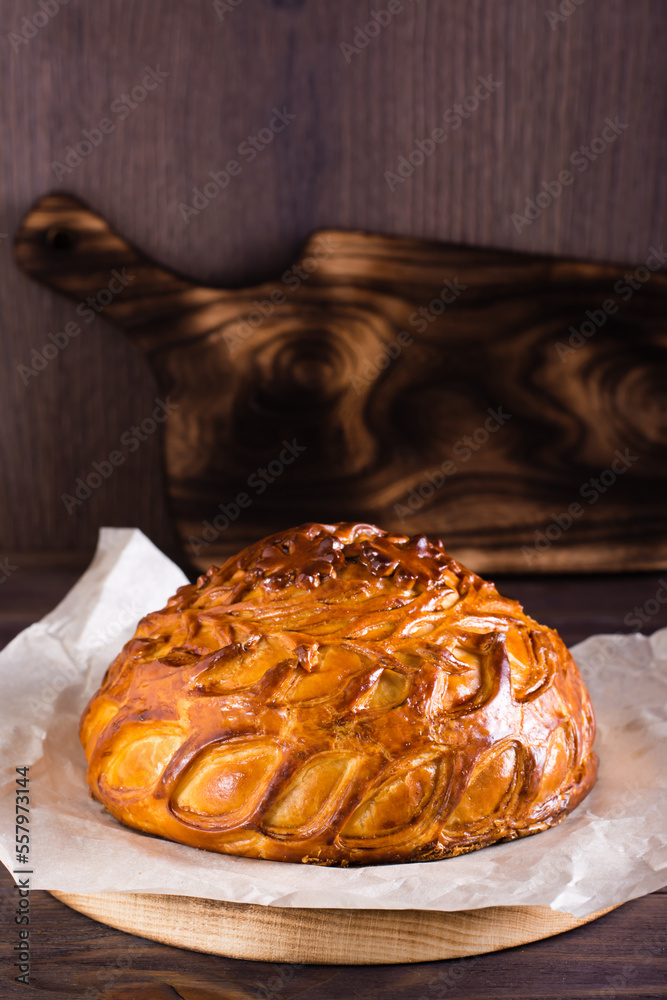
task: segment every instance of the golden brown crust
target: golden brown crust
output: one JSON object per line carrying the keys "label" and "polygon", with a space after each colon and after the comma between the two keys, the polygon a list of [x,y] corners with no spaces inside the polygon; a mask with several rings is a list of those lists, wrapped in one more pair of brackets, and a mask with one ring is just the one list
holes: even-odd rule
{"label": "golden brown crust", "polygon": [[133,827],[201,848],[266,859],[342,865],[437,859],[536,832],[560,821],[592,789],[598,765],[592,750],[595,726],[590,699],[574,662],[557,633],[527,618],[519,605],[447,556],[440,538],[392,535],[366,524],[306,525],[268,537],[176,593],[164,609],[146,616],[109,670],[82,717],[81,737],[89,763],[88,778],[92,793],[117,819]]}

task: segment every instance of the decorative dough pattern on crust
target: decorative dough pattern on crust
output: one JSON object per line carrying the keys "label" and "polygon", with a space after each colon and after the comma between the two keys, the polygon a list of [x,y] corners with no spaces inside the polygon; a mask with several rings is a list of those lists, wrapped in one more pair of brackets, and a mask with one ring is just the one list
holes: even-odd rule
{"label": "decorative dough pattern on crust", "polygon": [[571,656],[556,633],[526,617],[518,603],[500,596],[494,587],[447,556],[440,538],[389,534],[370,524],[307,524],[266,538],[178,591],[164,609],[147,615],[111,666],[82,716],[81,737],[89,764],[88,779],[92,793],[116,819],[135,828],[208,850],[276,860],[345,865],[438,859],[542,830],[562,820],[591,790],[598,764],[592,749],[595,727],[590,699]]}

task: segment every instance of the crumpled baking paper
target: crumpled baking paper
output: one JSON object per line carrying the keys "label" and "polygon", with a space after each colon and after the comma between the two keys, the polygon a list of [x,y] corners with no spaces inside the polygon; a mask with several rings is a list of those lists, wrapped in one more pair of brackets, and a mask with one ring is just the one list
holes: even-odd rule
{"label": "crumpled baking paper", "polygon": [[543,905],[581,917],[661,888],[667,875],[667,628],[652,635],[593,636],[572,651],[592,696],[598,727],[596,750],[601,760],[598,782],[588,797],[561,825],[533,836],[442,861],[340,869],[223,856],[146,835],[120,825],[88,796],[85,758],[77,736],[81,711],[99,685],[106,667],[133,633],[139,617],[164,605],[176,588],[186,582],[184,574],[137,529],[101,530],[97,552],[89,569],[54,611],[16,637],[0,654],[0,860],[20,878],[21,865],[15,861],[15,767],[29,766],[31,888],[79,893],[134,892],[186,895],[273,906],[455,910],[501,905]]}

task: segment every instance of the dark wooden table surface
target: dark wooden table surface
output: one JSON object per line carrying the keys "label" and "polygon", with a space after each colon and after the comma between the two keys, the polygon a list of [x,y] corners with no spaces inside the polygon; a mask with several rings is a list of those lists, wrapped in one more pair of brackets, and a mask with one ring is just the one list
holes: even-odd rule
{"label": "dark wooden table surface", "polygon": [[[446,962],[380,967],[297,966],[238,961],[168,947],[105,927],[73,911],[43,892],[32,892],[32,960],[29,986],[13,983],[13,947],[18,941],[13,916],[17,894],[4,868],[0,875],[0,954],[4,960],[0,995],[4,998],[60,997],[75,1000],[174,1000],[264,998],[268,1000],[349,1000],[381,997],[385,1000],[483,1000],[500,997],[515,1000],[586,1000],[667,997],[667,964],[665,957],[667,918],[667,889],[628,903],[595,922],[554,938],[494,954]],[[633,631],[632,615],[644,615],[644,633],[667,625],[667,604],[659,603],[660,573],[621,576],[495,579],[507,594],[519,598],[531,615],[558,629],[569,645],[595,632]],[[0,645],[51,609],[75,581],[84,567],[80,556],[40,558],[19,554],[11,557],[16,568],[0,588]]]}

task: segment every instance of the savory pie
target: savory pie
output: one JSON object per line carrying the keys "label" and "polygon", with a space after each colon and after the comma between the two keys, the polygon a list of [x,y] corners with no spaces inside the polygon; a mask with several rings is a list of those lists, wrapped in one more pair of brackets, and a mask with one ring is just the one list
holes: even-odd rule
{"label": "savory pie", "polygon": [[265,859],[338,865],[417,861],[442,858],[540,831],[562,820],[592,789],[598,763],[592,748],[596,728],[590,699],[573,659],[557,634],[526,616],[519,604],[448,556],[439,537],[391,535],[370,524],[308,524],[272,535],[177,591],[163,609],[147,615],[111,666],[83,715],[81,729],[92,793],[115,818],[132,827],[207,850]]}

